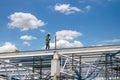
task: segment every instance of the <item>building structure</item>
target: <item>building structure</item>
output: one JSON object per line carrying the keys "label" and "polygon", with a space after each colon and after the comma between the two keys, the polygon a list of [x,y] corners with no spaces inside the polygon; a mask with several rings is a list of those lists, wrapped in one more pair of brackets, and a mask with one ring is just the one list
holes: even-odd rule
{"label": "building structure", "polygon": [[1,53],[0,56],[0,78],[4,80],[114,80],[119,80],[120,78],[120,68],[119,70],[120,64],[120,45],[110,45],[106,46],[95,46],[85,47],[73,48],[49,50],[44,50],[26,51],[20,51],[16,53]]}

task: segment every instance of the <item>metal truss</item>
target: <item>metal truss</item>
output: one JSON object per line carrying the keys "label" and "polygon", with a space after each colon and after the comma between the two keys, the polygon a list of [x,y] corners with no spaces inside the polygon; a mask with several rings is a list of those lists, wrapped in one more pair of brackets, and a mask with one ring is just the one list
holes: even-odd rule
{"label": "metal truss", "polygon": [[95,46],[89,47],[71,48],[65,49],[47,50],[26,51],[21,51],[17,53],[1,53],[0,56],[0,77],[3,77],[7,79],[5,80],[10,80],[14,79],[19,80],[55,80],[53,77],[57,75],[51,76],[51,61],[56,52],[59,56],[60,66],[60,75],[58,76],[58,80],[98,80],[113,80],[114,77],[116,80],[120,78],[120,53],[120,45],[113,45],[109,46]]}

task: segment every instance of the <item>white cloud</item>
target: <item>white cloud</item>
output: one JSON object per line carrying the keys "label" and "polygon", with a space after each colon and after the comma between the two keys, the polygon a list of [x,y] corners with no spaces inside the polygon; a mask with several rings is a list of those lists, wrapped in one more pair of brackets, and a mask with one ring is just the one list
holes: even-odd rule
{"label": "white cloud", "polygon": [[5,42],[4,45],[3,44],[0,48],[0,53],[5,52],[14,52],[15,50],[16,49],[17,49],[15,45],[9,42]]}
{"label": "white cloud", "polygon": [[65,14],[66,15],[67,15],[77,12],[81,11],[79,8],[75,7],[73,7],[69,4],[56,4],[54,7],[55,11],[58,11]]}
{"label": "white cloud", "polygon": [[[56,39],[57,37],[56,43],[57,45],[57,49],[64,48],[70,48],[77,47],[81,47],[84,45],[79,41],[78,41],[74,39],[78,37],[83,35],[82,34],[82,33],[76,31],[68,30],[60,30],[62,31],[57,31],[56,34]],[[51,42],[50,44],[50,48],[53,49],[55,48],[55,42]]]}
{"label": "white cloud", "polygon": [[91,6],[89,5],[84,8],[88,11],[91,9]]}
{"label": "white cloud", "polygon": [[31,29],[35,29],[39,27],[46,25],[45,24],[42,20],[38,20],[35,16],[29,13],[17,12],[15,12],[15,13],[11,15],[8,17],[11,21],[12,22],[7,24],[11,27],[9,28],[20,28],[22,32],[23,31],[30,30]]}
{"label": "white cloud", "polygon": [[40,30],[41,33],[47,32],[45,30],[41,29]]}
{"label": "white cloud", "polygon": [[120,42],[120,39],[115,39],[111,40],[107,40],[103,42],[112,43],[116,43]]}
{"label": "white cloud", "polygon": [[20,39],[25,40],[29,40],[38,39],[36,37],[29,35],[24,35],[20,37]]}
{"label": "white cloud", "polygon": [[82,36],[82,33],[76,31],[68,30],[62,30],[57,32],[56,31],[57,40],[62,40],[60,39],[68,40],[72,40],[76,38],[77,37]]}
{"label": "white cloud", "polygon": [[94,46],[98,46],[109,45],[113,45],[120,44],[120,39],[114,39],[110,40],[100,41],[99,44],[93,45]]}
{"label": "white cloud", "polygon": [[[56,42],[57,44],[56,43],[57,49],[64,48],[69,48],[78,47],[82,47],[83,45],[80,41],[76,41],[70,42],[66,40],[59,40]],[[55,43],[50,43],[50,48],[53,49],[55,48]]]}
{"label": "white cloud", "polygon": [[24,42],[22,43],[26,46],[30,46],[32,45],[28,42]]}

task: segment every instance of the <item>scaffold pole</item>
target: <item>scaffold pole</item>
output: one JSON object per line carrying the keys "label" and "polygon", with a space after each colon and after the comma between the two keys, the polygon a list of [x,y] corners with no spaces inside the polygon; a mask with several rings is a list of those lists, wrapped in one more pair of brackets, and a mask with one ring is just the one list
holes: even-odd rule
{"label": "scaffold pole", "polygon": [[60,63],[59,56],[57,52],[55,52],[53,56],[53,60],[51,60],[51,75],[53,78],[53,80],[59,80],[60,74]]}

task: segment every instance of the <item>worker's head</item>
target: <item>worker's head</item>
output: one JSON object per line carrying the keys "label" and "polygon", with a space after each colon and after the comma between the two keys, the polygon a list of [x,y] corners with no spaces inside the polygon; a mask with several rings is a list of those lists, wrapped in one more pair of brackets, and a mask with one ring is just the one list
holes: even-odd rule
{"label": "worker's head", "polygon": [[49,32],[47,36],[50,36]]}

